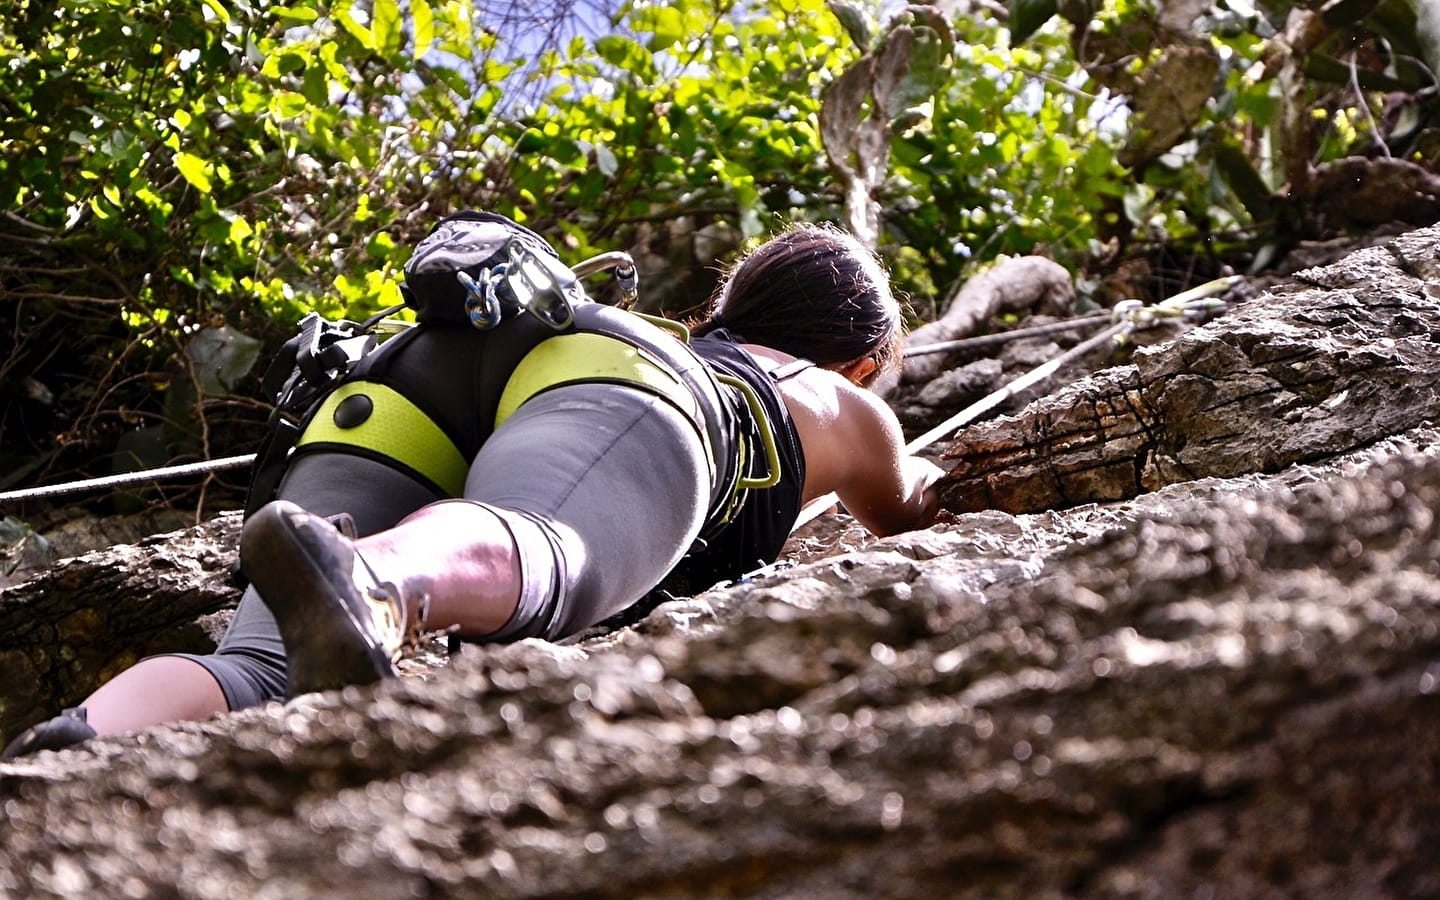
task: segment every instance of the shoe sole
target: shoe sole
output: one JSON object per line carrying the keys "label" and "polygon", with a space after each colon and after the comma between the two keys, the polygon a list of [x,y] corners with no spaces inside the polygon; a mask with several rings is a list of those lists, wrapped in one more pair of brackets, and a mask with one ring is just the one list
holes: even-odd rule
{"label": "shoe sole", "polygon": [[64,749],[87,741],[97,736],[96,730],[89,726],[82,714],[77,715],[68,710],[50,719],[32,726],[15,739],[0,752],[0,760],[7,761],[43,751]]}
{"label": "shoe sole", "polygon": [[247,574],[277,621],[286,650],[288,696],[339,689],[351,685],[367,685],[397,675],[389,655],[369,634],[367,605],[346,571],[333,581],[318,560],[314,559],[282,510],[296,507],[272,503],[254,514],[242,533],[241,547],[242,559],[264,563],[248,565]]}

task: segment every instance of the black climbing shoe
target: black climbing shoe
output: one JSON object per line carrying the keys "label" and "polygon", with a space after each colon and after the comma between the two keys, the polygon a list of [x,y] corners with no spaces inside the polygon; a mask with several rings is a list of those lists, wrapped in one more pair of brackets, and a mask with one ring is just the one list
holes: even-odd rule
{"label": "black climbing shoe", "polygon": [[240,555],[242,569],[277,620],[286,651],[289,696],[372,683],[395,675],[405,637],[403,609],[395,585],[380,582],[356,552],[352,541],[337,531],[337,524],[286,501],[273,501],[248,518],[241,532]]}
{"label": "black climbing shoe", "polygon": [[72,746],[95,737],[98,733],[86,722],[86,711],[84,707],[64,709],[59,715],[31,727],[10,742],[0,754],[0,760],[10,760],[44,750],[57,750]]}

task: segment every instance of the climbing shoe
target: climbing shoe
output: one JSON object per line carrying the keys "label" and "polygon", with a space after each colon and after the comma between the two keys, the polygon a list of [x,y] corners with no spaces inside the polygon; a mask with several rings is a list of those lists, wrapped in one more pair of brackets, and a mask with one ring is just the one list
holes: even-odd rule
{"label": "climbing shoe", "polygon": [[59,715],[31,727],[10,742],[0,754],[0,760],[9,760],[46,750],[57,750],[72,746],[95,737],[97,733],[87,722],[85,707],[64,709]]}
{"label": "climbing shoe", "polygon": [[246,521],[240,537],[240,561],[244,572],[278,622],[286,653],[289,696],[371,683],[397,675],[395,667],[406,639],[405,618],[399,592],[393,584],[380,581],[334,522],[308,512],[288,501],[274,501],[261,508]]}

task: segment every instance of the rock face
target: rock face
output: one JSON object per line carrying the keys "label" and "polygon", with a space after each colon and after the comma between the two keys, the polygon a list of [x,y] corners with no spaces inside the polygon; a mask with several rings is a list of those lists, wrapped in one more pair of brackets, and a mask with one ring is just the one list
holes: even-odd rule
{"label": "rock face", "polygon": [[1401,432],[1440,415],[1440,355],[1435,348],[1440,336],[1440,230],[1430,228],[1405,235],[1386,245],[1357,252],[1339,264],[1298,273],[1294,284],[1268,293],[1208,325],[1160,345],[1137,350],[1132,365],[1114,367],[1029,405],[1021,414],[968,428],[944,454],[952,470],[943,490],[946,506],[960,511],[993,508],[1028,511],[1132,497],[1142,492],[1204,476],[1228,477],[1326,458]]}
{"label": "rock face", "polygon": [[[328,694],[0,765],[0,894],[22,896],[897,897],[1430,897],[1440,893],[1440,431],[1423,422],[1434,397],[1406,373],[1438,364],[1424,330],[1397,336],[1380,352],[1349,331],[1355,321],[1432,321],[1422,278],[1387,272],[1404,304],[1351,303],[1358,286],[1280,290],[1183,339],[1193,366],[1169,377],[1224,381],[1205,352],[1230,353],[1237,380],[1266,365],[1258,347],[1291,341],[1288,361],[1265,370],[1297,397],[1295,416],[1262,417],[1271,392],[1212,404],[1248,410],[1268,449],[1249,469],[1228,460],[1192,478],[1132,479],[1123,499],[1023,512],[973,511],[933,530],[872,541],[841,518],[814,525],[792,543],[796,565],[660,608],[636,626],[576,643],[467,648],[445,665],[371,689]],[[0,598],[11,624],[60,602],[65,565]],[[201,554],[203,534],[192,532],[131,550],[115,564],[145,572],[146,559]],[[1289,377],[1300,359],[1357,360],[1368,376]],[[1324,323],[1289,334],[1256,324],[1266,309],[1303,310]],[[1111,369],[1065,392],[1077,409],[1131,375]],[[9,709],[35,709],[48,687],[6,680]],[[1182,447],[1149,438],[1173,456],[1203,442],[1195,430]],[[1366,257],[1306,277],[1342,278]],[[1243,439],[1215,432],[1216,459]],[[1440,234],[1407,236],[1409,248],[1440,245]],[[1036,408],[984,427],[996,431],[1037,414]],[[1062,460],[1075,439],[1035,450]],[[1362,431],[1357,405],[1380,402]],[[0,653],[29,646],[4,631]],[[1316,423],[1345,414],[1351,427]]]}
{"label": "rock face", "polygon": [[36,579],[0,591],[0,733],[6,740],[33,722],[47,718],[61,707],[75,705],[101,683],[147,655],[164,652],[208,652],[214,645],[238,596],[229,576],[241,517],[230,514],[177,536],[157,537],[63,561]]}

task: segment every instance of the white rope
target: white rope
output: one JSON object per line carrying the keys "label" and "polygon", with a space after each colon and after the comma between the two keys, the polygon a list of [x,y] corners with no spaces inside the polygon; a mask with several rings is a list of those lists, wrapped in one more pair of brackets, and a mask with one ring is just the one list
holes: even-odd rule
{"label": "white rope", "polygon": [[0,502],[27,500],[153,481],[169,478],[208,473],[228,469],[248,466],[255,460],[256,454],[243,455],[174,466],[125,473],[84,480],[0,493]]}

